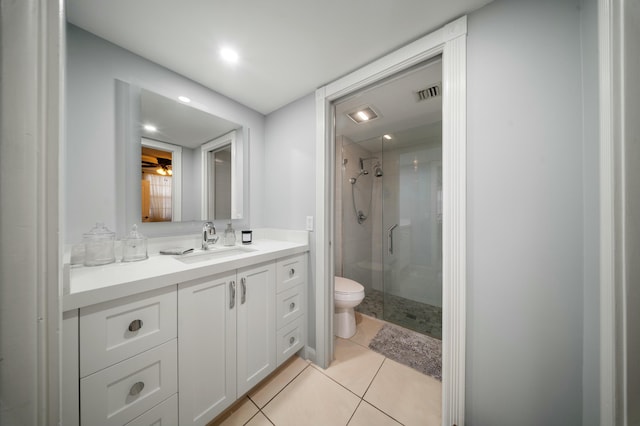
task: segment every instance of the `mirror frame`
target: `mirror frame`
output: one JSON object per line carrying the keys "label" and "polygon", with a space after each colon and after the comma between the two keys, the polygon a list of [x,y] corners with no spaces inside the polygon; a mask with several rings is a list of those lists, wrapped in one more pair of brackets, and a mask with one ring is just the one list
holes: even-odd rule
{"label": "mirror frame", "polygon": [[[140,160],[142,135],[139,127],[140,117],[140,95],[143,88],[169,98],[173,97],[164,89],[137,82],[128,82],[114,78],[116,97],[115,95],[116,152],[115,159],[116,201],[116,232],[118,237],[125,236],[134,224],[139,225],[139,229],[146,237],[157,237],[175,235],[195,234],[201,232],[203,219],[186,220],[179,222],[141,222],[141,189],[139,183],[141,176]],[[215,225],[220,228],[231,220],[236,229],[249,227],[249,189],[244,187],[249,181],[249,127],[242,123],[236,133],[236,143],[235,170],[232,182],[232,194],[237,191],[234,197],[237,215],[233,215],[234,201],[232,201],[232,217],[225,219],[214,219]],[[195,104],[190,107],[227,119],[218,112],[213,112],[208,108]]]}

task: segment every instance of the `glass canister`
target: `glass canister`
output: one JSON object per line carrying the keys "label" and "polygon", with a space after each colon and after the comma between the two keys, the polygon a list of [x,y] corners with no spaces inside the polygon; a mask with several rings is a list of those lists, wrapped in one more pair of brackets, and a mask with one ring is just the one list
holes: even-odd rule
{"label": "glass canister", "polygon": [[122,240],[123,256],[122,261],[127,262],[140,261],[148,258],[147,249],[147,240],[137,229],[137,225],[134,224],[130,232],[127,237]]}
{"label": "glass canister", "polygon": [[228,223],[227,227],[224,234],[224,245],[227,246],[231,246],[235,245],[236,241],[236,235],[231,223]]}
{"label": "glass canister", "polygon": [[107,264],[115,262],[115,253],[114,249],[115,237],[115,233],[106,228],[103,223],[96,223],[96,226],[82,236],[85,248],[84,266],[95,266]]}

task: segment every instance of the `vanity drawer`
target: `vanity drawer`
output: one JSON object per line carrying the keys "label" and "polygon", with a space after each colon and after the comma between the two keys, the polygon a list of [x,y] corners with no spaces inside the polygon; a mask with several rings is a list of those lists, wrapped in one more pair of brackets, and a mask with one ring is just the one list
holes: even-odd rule
{"label": "vanity drawer", "polygon": [[277,292],[283,291],[300,284],[306,281],[307,277],[306,268],[306,253],[304,254],[300,254],[277,260]]}
{"label": "vanity drawer", "polygon": [[165,288],[80,309],[79,329],[80,341],[80,377],[86,376],[167,341],[177,337],[177,291],[175,285]]}
{"label": "vanity drawer", "polygon": [[277,322],[276,326],[278,329],[289,323],[303,314],[304,300],[305,300],[304,291],[304,285],[298,285],[283,292],[277,294],[276,299]]}
{"label": "vanity drawer", "polygon": [[278,366],[299,350],[304,346],[304,324],[303,317],[300,317],[278,331],[277,334],[277,364]]}
{"label": "vanity drawer", "polygon": [[145,413],[125,425],[127,426],[169,426],[178,424],[178,398],[176,393],[173,396],[154,407]]}
{"label": "vanity drawer", "polygon": [[174,339],[169,342],[86,377],[80,380],[80,390],[81,424],[94,426],[101,425],[123,425],[144,413],[177,392],[177,341]]}

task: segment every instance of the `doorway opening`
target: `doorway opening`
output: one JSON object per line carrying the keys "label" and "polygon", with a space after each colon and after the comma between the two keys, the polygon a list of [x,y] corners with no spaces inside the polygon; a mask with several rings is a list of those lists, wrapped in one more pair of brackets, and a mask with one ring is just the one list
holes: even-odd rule
{"label": "doorway opening", "polygon": [[[356,310],[366,315],[381,319],[438,339],[442,338],[442,137],[442,60],[439,56],[334,102],[336,168],[335,181],[335,275],[351,279],[364,286],[365,298]],[[353,120],[354,115],[368,118],[363,120]]]}

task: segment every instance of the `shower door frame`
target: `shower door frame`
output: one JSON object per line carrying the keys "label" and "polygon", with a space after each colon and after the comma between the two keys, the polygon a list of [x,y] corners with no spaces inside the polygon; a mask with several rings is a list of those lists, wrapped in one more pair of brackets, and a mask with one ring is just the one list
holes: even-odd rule
{"label": "shower door frame", "polygon": [[335,220],[334,204],[335,188],[335,141],[333,111],[333,101],[438,55],[442,55],[443,67],[442,80],[443,136],[443,306],[442,425],[464,424],[465,390],[466,256],[466,49],[467,17],[463,16],[440,29],[336,81],[318,89],[316,93],[316,227],[313,259],[315,271],[316,343],[315,354],[310,355],[319,366],[327,368],[333,358],[333,304],[335,264],[333,245]]}

